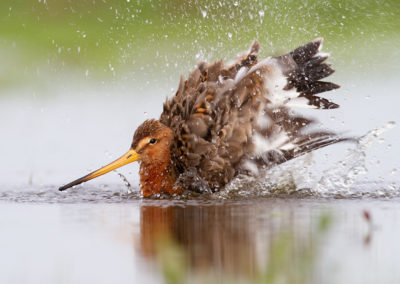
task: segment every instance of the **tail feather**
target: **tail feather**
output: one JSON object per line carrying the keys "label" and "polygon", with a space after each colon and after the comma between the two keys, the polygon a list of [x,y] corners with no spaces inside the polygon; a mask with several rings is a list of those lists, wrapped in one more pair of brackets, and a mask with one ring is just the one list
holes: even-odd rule
{"label": "tail feather", "polygon": [[321,49],[322,45],[323,38],[318,38],[302,46],[297,48],[291,52],[289,53],[297,64],[302,65],[311,60],[315,55]]}
{"label": "tail feather", "polygon": [[335,72],[328,63],[322,63],[328,59],[329,55],[325,53],[320,53],[323,39],[322,38],[318,38],[305,45],[300,47],[289,53],[275,58],[280,65],[282,73],[287,79],[287,83],[283,90],[286,91],[290,91],[294,89],[298,93],[297,97],[304,98],[307,105],[322,109],[330,109],[339,107],[340,106],[324,98],[314,95],[336,89],[340,87],[339,85],[329,82],[319,81],[329,76]]}
{"label": "tail feather", "polygon": [[327,99],[317,96],[315,96],[311,94],[304,94],[304,93],[299,96],[300,97],[307,98],[308,104],[318,107],[316,108],[327,109],[332,109],[339,108],[339,105],[330,101]]}
{"label": "tail feather", "polygon": [[333,133],[323,132],[315,133],[304,135],[293,140],[288,140],[287,143],[281,145],[279,148],[266,151],[262,154],[247,160],[243,165],[243,170],[244,172],[258,175],[264,171],[278,165],[311,152],[327,146],[341,142],[357,142],[357,139],[350,137],[340,137]]}
{"label": "tail feather", "polygon": [[295,82],[298,84],[297,89],[297,91],[301,92],[301,94],[312,95],[328,91],[339,88],[340,86],[330,82],[318,81],[314,81],[308,82],[308,79],[303,82],[299,81]]}

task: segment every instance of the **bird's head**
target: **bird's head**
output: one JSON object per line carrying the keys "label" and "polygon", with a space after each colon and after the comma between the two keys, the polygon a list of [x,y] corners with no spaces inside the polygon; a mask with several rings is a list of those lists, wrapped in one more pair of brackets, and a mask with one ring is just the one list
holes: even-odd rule
{"label": "bird's head", "polygon": [[135,132],[131,146],[128,152],[113,162],[93,172],[74,181],[59,188],[60,191],[90,180],[130,163],[138,161],[146,165],[154,164],[155,165],[167,162],[170,160],[170,149],[173,138],[173,133],[171,129],[160,122],[156,120],[150,119],[142,123]]}
{"label": "bird's head", "polygon": [[138,156],[140,161],[146,164],[152,163],[155,164],[165,161],[166,155],[169,155],[170,151],[171,144],[173,140],[173,133],[171,129],[160,122],[156,120],[150,119],[152,120],[147,120],[138,127],[134,134],[132,143],[131,148]]}

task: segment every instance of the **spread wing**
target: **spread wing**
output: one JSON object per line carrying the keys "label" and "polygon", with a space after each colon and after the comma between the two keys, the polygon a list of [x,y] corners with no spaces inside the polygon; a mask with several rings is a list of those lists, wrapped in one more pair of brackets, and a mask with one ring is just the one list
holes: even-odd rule
{"label": "spread wing", "polygon": [[165,102],[160,121],[175,131],[175,142],[172,150],[174,162],[181,175],[181,180],[185,186],[206,187],[216,190],[227,183],[239,172],[259,175],[261,170],[283,162],[318,148],[344,140],[329,132],[314,132],[308,133],[304,130],[314,121],[298,116],[289,114],[291,107],[307,107],[327,109],[339,107],[338,105],[316,95],[339,87],[338,85],[320,80],[334,73],[328,64],[323,63],[329,56],[319,52],[323,39],[317,39],[287,54],[277,57],[271,57],[258,61],[259,42],[255,41],[247,54],[239,59],[234,65],[226,66],[221,60],[212,64],[202,63],[190,74],[186,81],[182,77],[176,94]]}

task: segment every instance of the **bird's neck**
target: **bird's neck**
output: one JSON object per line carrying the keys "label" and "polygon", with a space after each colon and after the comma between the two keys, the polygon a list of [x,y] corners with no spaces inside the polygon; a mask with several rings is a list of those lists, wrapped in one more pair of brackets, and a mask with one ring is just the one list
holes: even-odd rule
{"label": "bird's neck", "polygon": [[176,174],[171,164],[170,159],[168,161],[152,163],[141,163],[139,172],[140,176],[141,191],[144,197],[148,197],[154,194],[165,193],[173,194],[176,193],[180,193],[174,187],[175,182],[177,178]]}

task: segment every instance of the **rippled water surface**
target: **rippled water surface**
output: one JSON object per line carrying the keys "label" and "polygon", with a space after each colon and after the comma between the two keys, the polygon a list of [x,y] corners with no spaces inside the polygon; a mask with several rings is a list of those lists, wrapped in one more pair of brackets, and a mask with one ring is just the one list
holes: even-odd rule
{"label": "rippled water surface", "polygon": [[400,260],[400,228],[399,223],[400,213],[399,200],[394,198],[341,199],[291,196],[253,198],[240,200],[192,198],[188,200],[142,200],[135,194],[120,193],[125,190],[117,187],[106,189],[89,187],[58,193],[55,188],[33,189],[19,192],[1,191],[0,220],[1,232],[0,277],[4,283],[142,283],[149,280],[155,283],[188,281],[202,283],[206,281],[228,283],[266,282],[266,279],[284,279],[285,283],[399,283],[400,274],[397,268]]}

